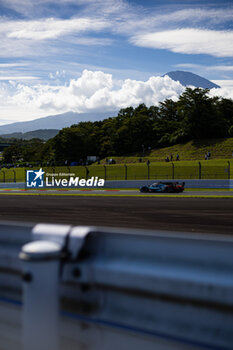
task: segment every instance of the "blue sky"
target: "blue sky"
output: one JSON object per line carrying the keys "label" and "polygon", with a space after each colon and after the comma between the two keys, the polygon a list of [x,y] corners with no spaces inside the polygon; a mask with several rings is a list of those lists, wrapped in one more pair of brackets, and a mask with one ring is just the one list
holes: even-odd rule
{"label": "blue sky", "polygon": [[233,98],[233,1],[171,0],[158,1],[144,0],[104,0],[0,0],[0,123],[34,119],[38,117],[65,112],[71,110],[78,112],[109,111],[140,103],[155,104],[166,98],[176,98],[183,90],[182,86],[160,76],[173,70],[187,70],[217,82],[223,88],[210,93]]}

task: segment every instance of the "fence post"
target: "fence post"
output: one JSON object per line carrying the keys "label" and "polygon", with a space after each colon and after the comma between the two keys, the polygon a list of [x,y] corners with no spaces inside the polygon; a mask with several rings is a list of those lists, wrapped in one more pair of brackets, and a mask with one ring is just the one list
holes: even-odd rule
{"label": "fence post", "polygon": [[125,180],[127,180],[127,165],[125,163],[124,167],[125,165]]}
{"label": "fence post", "polygon": [[89,171],[88,167],[85,167],[86,171],[86,181],[88,179]]}
{"label": "fence post", "polygon": [[104,176],[105,182],[107,179],[107,172],[106,165],[104,165]]}
{"label": "fence post", "polygon": [[201,162],[199,160],[199,179],[201,179],[201,174],[202,176],[201,171]]}
{"label": "fence post", "polygon": [[68,166],[66,166],[68,170],[69,175],[68,178],[69,180],[71,176],[70,177],[71,170],[70,172],[70,167]]}
{"label": "fence post", "polygon": [[150,164],[146,165],[148,166],[148,179],[150,179]]}
{"label": "fence post", "polygon": [[175,174],[174,169],[175,167],[173,161],[172,164],[172,179],[174,180],[175,176],[174,172]]}
{"label": "fence post", "polygon": [[2,170],[3,176],[3,182],[4,184],[6,179],[5,178],[5,172],[6,171]]}
{"label": "fence post", "polygon": [[13,171],[13,176],[14,180],[13,180],[15,184],[16,180],[16,171],[15,170],[11,170]]}
{"label": "fence post", "polygon": [[230,161],[228,161],[228,179],[230,180],[231,177],[229,176],[231,175],[230,172]]}

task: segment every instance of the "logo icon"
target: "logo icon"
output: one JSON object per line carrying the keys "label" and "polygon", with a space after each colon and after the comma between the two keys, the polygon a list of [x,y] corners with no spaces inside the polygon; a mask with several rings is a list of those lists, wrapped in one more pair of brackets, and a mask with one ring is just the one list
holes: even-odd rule
{"label": "logo icon", "polygon": [[36,188],[43,187],[44,185],[44,173],[45,173],[42,169],[38,170],[27,170],[26,175],[26,187],[28,187],[32,188],[32,187]]}

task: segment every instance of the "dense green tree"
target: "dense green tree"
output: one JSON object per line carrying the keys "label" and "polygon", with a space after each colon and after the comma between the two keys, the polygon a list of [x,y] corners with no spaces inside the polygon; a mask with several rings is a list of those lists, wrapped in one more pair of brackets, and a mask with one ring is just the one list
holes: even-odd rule
{"label": "dense green tree", "polygon": [[13,162],[22,159],[25,161],[37,161],[50,162],[50,164],[62,164],[66,161],[70,162],[74,161],[85,160],[87,156],[94,155],[98,156],[102,158],[110,156],[119,155],[142,154],[142,150],[148,150],[149,147],[154,148],[162,145],[165,146],[193,139],[224,137],[233,136],[233,101],[229,99],[225,99],[217,97],[210,97],[208,89],[190,88],[186,88],[177,101],[171,99],[167,99],[156,106],[147,107],[144,103],[135,108],[131,107],[121,109],[116,117],[112,117],[101,121],[91,122],[83,122],[61,130],[56,136],[45,143],[41,140],[19,141],[14,140],[13,145],[7,148],[4,152],[4,158],[5,162]]}
{"label": "dense green tree", "polygon": [[13,163],[21,161],[24,162],[35,162],[40,161],[41,157],[40,150],[42,147],[44,143],[45,142],[39,139],[23,140],[19,139],[21,140],[15,140],[13,144],[5,149],[3,153],[3,159],[5,163]]}
{"label": "dense green tree", "polygon": [[229,132],[229,136],[233,136],[230,132],[230,129],[233,124],[233,100],[224,98],[223,98],[219,100],[217,106],[218,112],[220,116],[222,123],[224,123],[224,132],[225,130],[224,136],[227,136],[228,131]]}
{"label": "dense green tree", "polygon": [[177,104],[177,109],[181,119],[182,123],[182,129],[185,135],[190,139],[196,139],[216,137],[220,137],[224,136],[225,131],[224,126],[224,122],[219,111],[217,107],[220,100],[216,97],[211,98],[208,95],[209,90],[197,88],[193,89],[189,88],[186,88],[185,92],[181,95]]}
{"label": "dense green tree", "polygon": [[178,112],[177,104],[178,103],[170,99],[167,99],[159,104],[159,116],[154,124],[154,128],[157,133],[158,139],[158,144],[164,145],[176,143],[185,139],[185,135],[182,126],[182,119]]}

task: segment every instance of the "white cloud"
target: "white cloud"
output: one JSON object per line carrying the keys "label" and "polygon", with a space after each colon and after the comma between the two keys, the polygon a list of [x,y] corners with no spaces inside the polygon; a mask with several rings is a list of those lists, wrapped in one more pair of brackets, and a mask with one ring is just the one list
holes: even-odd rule
{"label": "white cloud", "polygon": [[227,65],[217,65],[215,66],[206,67],[208,68],[206,69],[218,71],[229,72],[233,71],[233,66]]}
{"label": "white cloud", "polygon": [[233,31],[225,31],[207,30],[191,28],[181,29],[169,30],[160,32],[156,32],[138,35],[131,38],[132,43],[137,46],[152,48],[157,49],[166,49],[176,53],[193,54],[207,54],[218,57],[233,57]]}
{"label": "white cloud", "polygon": [[6,81],[13,80],[18,81],[33,80],[37,80],[40,78],[33,76],[0,76],[0,81]]}
{"label": "white cloud", "polygon": [[[62,113],[68,111],[72,111],[80,113],[87,112],[111,111],[130,106],[136,106],[144,102],[147,106],[156,105],[167,98],[177,100],[179,96],[185,89],[179,82],[174,81],[167,76],[164,77],[152,76],[146,81],[127,79],[121,81],[115,80],[111,74],[107,74],[101,71],[96,71],[84,70],[81,76],[77,79],[70,80],[69,84],[63,85],[45,85],[39,84],[31,86],[13,81],[8,84],[3,81],[0,85],[0,107],[1,115],[10,122],[15,121],[18,117],[18,121],[25,120],[29,120],[48,115]],[[220,89],[213,89],[209,92],[211,96],[219,96],[227,98],[233,98],[233,85],[229,84]]]}
{"label": "white cloud", "polygon": [[98,31],[103,29],[109,27],[107,21],[91,18],[76,18],[65,20],[50,18],[47,19],[45,19],[34,21],[15,21],[11,23],[12,21],[6,23],[0,26],[0,30],[6,32],[8,38],[23,39],[40,40],[53,39],[72,33],[81,33],[89,31]]}
{"label": "white cloud", "polygon": [[7,68],[18,67],[22,67],[26,66],[26,63],[0,63],[0,69],[3,68]]}
{"label": "white cloud", "polygon": [[99,71],[91,72],[93,71],[84,70],[82,75],[79,79],[75,80],[71,80],[69,87],[68,86],[67,91],[71,94],[75,96],[84,96],[89,98],[90,97],[98,91],[102,89],[107,88],[109,91],[113,86],[112,75]]}
{"label": "white cloud", "polygon": [[213,80],[211,81],[223,88],[228,88],[229,91],[230,87],[233,91],[233,80]]}
{"label": "white cloud", "polygon": [[175,67],[180,68],[195,69],[199,69],[213,71],[211,70],[216,71],[229,72],[233,71],[233,66],[231,65],[217,65],[207,66],[199,64],[186,63],[176,64]]}
{"label": "white cloud", "polygon": [[[52,7],[50,0],[1,0],[1,3],[6,7],[23,14],[25,16],[36,16],[34,15],[45,17],[57,12],[66,10],[70,7],[72,12],[72,5],[78,11],[90,15],[90,14],[115,17],[116,21],[120,20],[126,24],[129,19],[136,19],[139,21],[147,18],[148,22],[152,25],[160,23],[180,23],[184,21],[192,21],[192,23],[198,23],[201,21],[208,21],[208,23],[221,23],[227,21],[232,21],[233,17],[233,12],[232,7],[228,5],[227,10],[223,3],[221,8],[212,8],[206,4],[206,6],[190,5],[190,7],[180,5],[176,2],[173,7],[172,1],[169,7],[170,11],[168,13],[166,2],[164,6],[156,6],[156,2],[147,7],[146,4],[138,5],[134,3],[124,0],[56,0],[56,6]],[[137,26],[137,20],[135,23],[135,29]],[[132,23],[128,26],[131,27]]]}
{"label": "white cloud", "polygon": [[209,94],[211,97],[216,96],[223,97],[221,98],[233,99],[233,84],[230,84],[232,85],[226,87],[215,89],[215,88],[210,90]]}
{"label": "white cloud", "polygon": [[[40,64],[40,57],[45,57],[57,63],[60,57],[65,57],[66,62],[72,62],[74,56],[80,55],[82,57],[88,55],[89,47],[96,46],[108,46],[112,44],[112,39],[104,36],[98,37],[98,33],[109,28],[110,24],[104,17],[104,19],[93,17],[83,17],[67,19],[48,18],[44,18],[36,20],[9,20],[0,16],[0,37],[1,47],[5,49],[0,51],[0,57],[7,59],[14,57],[22,61],[26,57],[29,59],[34,58],[33,69]],[[34,75],[31,71],[30,75]],[[22,64],[17,67],[22,66]]]}
{"label": "white cloud", "polygon": [[57,79],[65,76],[66,73],[65,70],[59,71],[58,70],[53,74],[54,73],[49,73],[49,78],[52,79]]}
{"label": "white cloud", "polygon": [[71,80],[68,85],[62,86],[40,85],[31,86],[23,84],[11,83],[11,90],[7,90],[6,83],[2,88],[2,95],[0,89],[0,103],[2,111],[9,114],[10,118],[15,119],[17,115],[20,120],[25,120],[47,115],[60,113],[68,111],[74,111],[79,113],[93,111],[109,111],[116,110],[130,106],[136,106],[142,102],[149,106],[154,105],[167,98],[177,99],[179,95],[185,89],[180,83],[172,80],[167,76],[163,77],[158,77],[152,76],[146,81],[140,81],[128,79],[121,81],[113,79],[112,75],[99,71],[92,71],[84,70],[80,78]]}
{"label": "white cloud", "polygon": [[11,9],[16,12],[28,17],[33,16],[31,17],[40,16],[45,17],[49,15],[55,15],[60,10],[63,15],[65,11],[69,10],[69,6],[72,13],[73,6],[85,5],[86,6],[96,1],[90,0],[57,0],[53,3],[49,0],[11,0],[1,0],[1,4],[2,4],[7,8]]}
{"label": "white cloud", "polygon": [[183,63],[179,64],[175,64],[174,67],[178,68],[187,69],[198,69],[207,68],[207,66],[197,64],[187,63]]}
{"label": "white cloud", "polygon": [[[82,57],[88,53],[88,46],[104,45],[108,46],[112,44],[114,39],[121,40],[118,35],[119,34],[127,38],[134,45],[146,47],[165,49],[181,53],[193,53],[197,54],[204,53],[219,57],[232,57],[232,32],[202,29],[195,29],[201,25],[210,28],[217,28],[217,24],[233,21],[233,7],[217,9],[212,8],[195,6],[174,11],[170,10],[179,8],[178,5],[169,7],[169,11],[166,7],[154,5],[149,7],[122,0],[57,0],[56,4],[46,0],[2,0],[1,2],[6,8],[10,8],[28,17],[28,20],[9,20],[5,17],[0,17],[0,38],[3,49],[0,53],[0,57],[53,57],[57,54],[66,56],[66,60],[70,63],[75,55],[81,51],[81,45],[83,52]],[[73,9],[64,20],[63,11],[69,9]],[[181,29],[188,23],[194,28],[188,29]],[[104,31],[105,37],[93,34]],[[173,29],[179,27],[180,29]]]}
{"label": "white cloud", "polygon": [[233,20],[233,8],[229,7],[224,9],[219,8],[211,9],[212,8],[191,7],[191,8],[175,11],[165,14],[158,16],[159,17],[160,17],[161,22],[168,23],[181,23],[187,21],[191,22],[193,24],[197,24],[207,20],[209,25],[212,23],[216,25],[218,23],[220,23]]}

